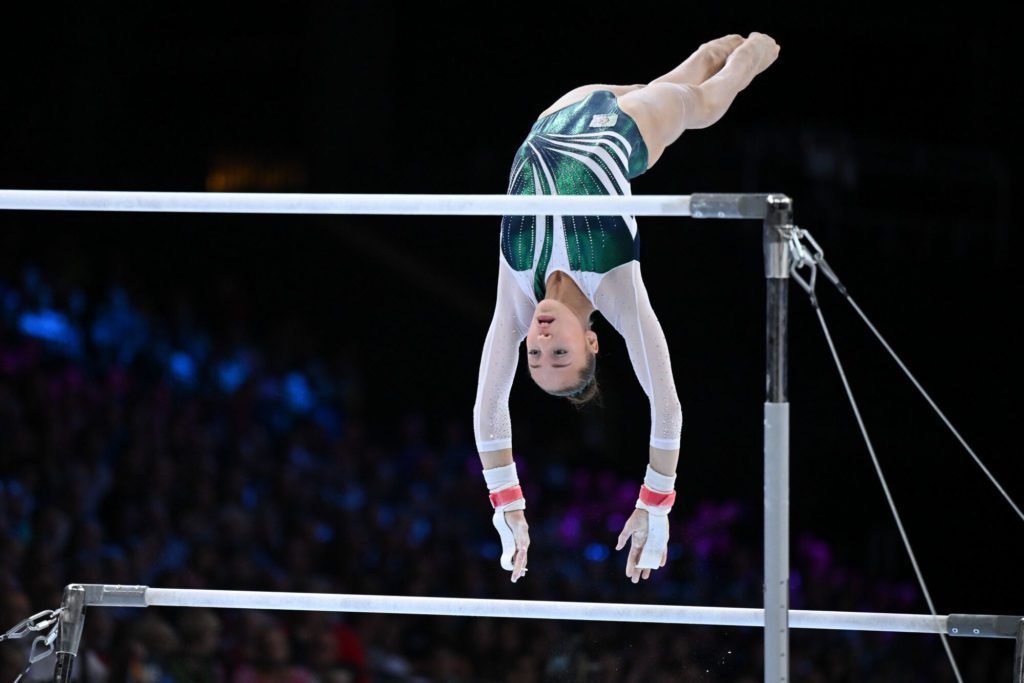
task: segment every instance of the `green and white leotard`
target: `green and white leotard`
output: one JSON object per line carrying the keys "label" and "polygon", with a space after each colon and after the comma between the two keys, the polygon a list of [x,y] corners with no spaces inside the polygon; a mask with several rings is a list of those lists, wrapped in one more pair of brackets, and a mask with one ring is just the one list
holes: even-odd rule
{"label": "green and white leotard", "polygon": [[[668,348],[661,326],[653,311],[639,270],[637,225],[633,216],[535,216],[504,216],[501,227],[497,302],[481,359],[474,415],[475,441],[480,452],[512,448],[512,436],[508,400],[517,367],[520,343],[525,337],[538,302],[544,298],[545,282],[555,270],[569,275],[594,306],[625,339],[634,371],[651,404],[651,446],[671,450],[679,447],[682,417],[673,379]],[[648,152],[634,121],[620,110],[612,92],[598,90],[583,100],[539,119],[517,152],[510,175],[508,194],[630,195],[629,180],[646,171]]]}

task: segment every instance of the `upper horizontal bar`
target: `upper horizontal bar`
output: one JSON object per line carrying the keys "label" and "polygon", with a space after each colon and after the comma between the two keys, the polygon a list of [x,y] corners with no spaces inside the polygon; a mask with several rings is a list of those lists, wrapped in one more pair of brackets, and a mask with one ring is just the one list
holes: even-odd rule
{"label": "upper horizontal bar", "polygon": [[[764,627],[763,609],[600,603],[362,595],[152,588],[141,586],[92,585],[86,585],[86,605],[140,607],[155,606],[378,613],[426,615],[519,618]],[[790,626],[795,628],[930,633],[947,632],[947,617],[927,615],[790,610]]]}
{"label": "upper horizontal bar", "polygon": [[767,194],[718,194],[630,196],[550,196],[383,194],[350,194],[150,192],[27,190],[0,190],[0,209],[56,211],[233,213],[258,214],[351,214],[374,215],[585,215],[684,216],[711,218],[759,218],[765,215]]}

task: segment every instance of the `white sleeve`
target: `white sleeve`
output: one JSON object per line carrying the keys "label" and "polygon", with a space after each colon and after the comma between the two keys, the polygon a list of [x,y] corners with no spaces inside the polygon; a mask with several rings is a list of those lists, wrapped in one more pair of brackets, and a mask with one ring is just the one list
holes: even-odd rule
{"label": "white sleeve", "polygon": [[520,342],[525,338],[535,308],[534,304],[518,286],[504,261],[499,258],[499,272],[496,304],[494,314],[485,341],[480,364],[476,397],[474,408],[474,431],[478,453],[511,448],[512,441],[511,422],[508,403],[512,385],[517,370]]}
{"label": "white sleeve", "polygon": [[660,323],[653,310],[641,276],[639,262],[633,261],[616,268],[605,275],[595,293],[595,305],[602,314],[624,338],[633,368],[639,382],[650,401],[651,421],[650,445],[656,448],[671,450],[679,448],[682,423],[682,413],[672,374],[669,349]]}

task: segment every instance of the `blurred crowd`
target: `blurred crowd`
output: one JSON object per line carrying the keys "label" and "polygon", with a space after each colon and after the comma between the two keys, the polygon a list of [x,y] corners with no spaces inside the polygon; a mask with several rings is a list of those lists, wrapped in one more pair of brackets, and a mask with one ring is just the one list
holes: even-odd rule
{"label": "blurred crowd", "polygon": [[[201,328],[186,311],[162,316],[136,305],[135,293],[114,286],[99,294],[52,284],[48,274],[32,269],[0,277],[0,633],[39,610],[57,608],[65,585],[72,582],[191,588],[752,607],[762,604],[760,503],[682,497],[673,514],[669,563],[648,581],[633,586],[623,575],[625,555],[614,550],[615,539],[636,498],[639,481],[545,457],[542,444],[520,443],[519,470],[529,504],[531,572],[515,586],[498,564],[499,548],[469,422],[470,406],[455,406],[447,424],[432,424],[415,410],[401,411],[387,434],[372,433],[352,358],[286,358],[250,339],[222,338]],[[464,683],[760,681],[763,635],[758,629],[560,621],[170,608],[90,608],[73,678],[84,683]],[[953,680],[940,643],[933,637],[853,632],[791,631],[792,676],[801,682]],[[873,576],[870,567],[856,566],[831,542],[793,532],[792,608],[922,612],[917,587]],[[0,683],[14,682],[26,665],[31,638],[0,643]],[[1004,657],[969,660],[966,680],[992,680]],[[52,678],[52,657],[31,666],[29,682]]]}

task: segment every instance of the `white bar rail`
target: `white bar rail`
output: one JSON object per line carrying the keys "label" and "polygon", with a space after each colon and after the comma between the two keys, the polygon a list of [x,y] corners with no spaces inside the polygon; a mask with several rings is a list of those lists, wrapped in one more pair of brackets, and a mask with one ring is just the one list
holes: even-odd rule
{"label": "white bar rail", "polygon": [[695,218],[763,219],[767,212],[768,201],[783,195],[712,193],[685,195],[602,196],[503,195],[373,194],[247,193],[27,190],[0,190],[0,210],[104,212],[166,212],[189,213],[411,215],[590,215],[689,216]]}
{"label": "white bar rail", "polygon": [[[158,588],[93,584],[83,585],[86,605],[101,606],[146,607],[150,606],[376,613],[415,615],[517,618],[764,627],[764,610],[755,608],[706,607],[634,604],[368,595]],[[948,617],[910,614],[791,610],[789,625],[794,628],[929,633],[946,633]]]}
{"label": "white bar rail", "polygon": [[690,196],[544,196],[389,194],[350,194],[149,192],[26,190],[0,190],[0,209],[19,210],[133,212],[251,213],[264,214],[487,215],[521,215],[544,214],[582,215],[635,215],[690,216]]}

